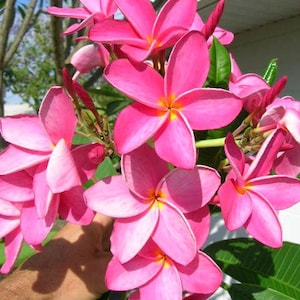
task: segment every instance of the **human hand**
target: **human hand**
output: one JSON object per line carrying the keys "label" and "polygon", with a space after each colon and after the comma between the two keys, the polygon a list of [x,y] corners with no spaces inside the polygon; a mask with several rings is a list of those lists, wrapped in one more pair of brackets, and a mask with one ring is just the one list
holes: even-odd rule
{"label": "human hand", "polygon": [[102,215],[97,214],[91,224],[87,226],[80,226],[69,223],[65,225],[49,243],[45,247],[43,251],[32,256],[26,261],[13,273],[0,283],[0,297],[2,300],[9,299],[56,299],[85,300],[96,299],[107,291],[104,280],[105,272],[108,263],[111,258],[109,238],[112,228],[112,219]]}

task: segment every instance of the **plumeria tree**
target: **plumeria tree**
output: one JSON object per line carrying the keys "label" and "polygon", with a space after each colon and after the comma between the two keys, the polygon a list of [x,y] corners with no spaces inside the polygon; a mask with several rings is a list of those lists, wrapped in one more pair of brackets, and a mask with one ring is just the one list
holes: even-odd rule
{"label": "plumeria tree", "polygon": [[[122,292],[122,299],[207,299],[221,287],[228,290],[234,299],[272,299],[300,298],[299,276],[283,263],[283,257],[289,256],[289,265],[300,257],[299,246],[283,242],[278,212],[300,202],[300,183],[297,177],[300,172],[299,146],[300,142],[300,103],[290,96],[279,98],[288,78],[284,77],[275,82],[276,65],[272,61],[264,74],[242,74],[237,63],[224,46],[232,42],[233,34],[217,26],[226,3],[220,0],[205,24],[196,12],[197,0],[168,0],[157,13],[149,0],[138,0],[131,2],[123,0],[82,0],[79,8],[48,7],[48,12],[58,17],[79,19],[64,31],[63,36],[83,32],[80,40],[86,40],[87,44],[74,54],[71,61],[76,70],[73,74],[63,69],[63,86],[51,87],[44,97],[38,115],[23,115],[1,118],[1,135],[9,144],[0,156],[0,236],[5,241],[5,261],[1,268],[2,273],[10,272],[24,242],[39,252],[57,217],[81,225],[90,224],[96,212],[115,219],[111,239],[112,258],[106,270],[106,285],[108,290]],[[210,234],[210,222],[212,214],[220,214],[227,230],[234,231],[243,227],[250,238],[217,242],[207,247],[204,246]],[[80,83],[80,77],[97,69],[101,69],[106,83],[100,90],[110,95],[97,101]],[[241,283],[229,285],[223,281],[224,272]],[[268,270],[274,269],[273,273],[267,272],[260,267],[265,260],[269,262]],[[291,275],[286,279],[282,268]]]}

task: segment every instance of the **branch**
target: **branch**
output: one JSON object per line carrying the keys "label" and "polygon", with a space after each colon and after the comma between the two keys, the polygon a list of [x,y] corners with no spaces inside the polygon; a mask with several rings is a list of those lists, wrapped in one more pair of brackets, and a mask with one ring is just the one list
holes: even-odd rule
{"label": "branch", "polygon": [[4,60],[4,66],[6,66],[9,62],[17,50],[25,34],[28,30],[30,27],[31,22],[34,11],[37,1],[38,0],[31,0],[27,8],[26,13],[20,28],[8,50],[6,53]]}
{"label": "branch", "polygon": [[0,33],[1,31],[0,38],[0,69],[3,70],[5,64],[4,64],[6,52],[7,43],[10,30],[14,20],[15,12],[15,4],[16,0],[6,0],[6,4],[4,10],[2,22],[0,28]]}
{"label": "branch", "polygon": [[[60,36],[63,30],[62,23],[62,19],[54,16],[51,16],[51,17],[52,40],[54,52],[54,59],[56,71],[56,83],[59,85],[63,84],[62,83],[62,70],[64,66],[64,47],[62,37]],[[50,3],[51,6],[62,7],[62,0],[51,0]]]}

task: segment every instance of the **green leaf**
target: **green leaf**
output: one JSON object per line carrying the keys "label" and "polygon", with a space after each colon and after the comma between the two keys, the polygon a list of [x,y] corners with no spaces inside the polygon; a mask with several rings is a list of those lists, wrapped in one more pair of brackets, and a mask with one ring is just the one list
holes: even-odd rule
{"label": "green leaf", "polygon": [[277,75],[278,67],[277,63],[277,59],[272,59],[269,63],[263,75],[263,77],[270,86],[272,86],[274,83]]}
{"label": "green leaf", "polygon": [[232,300],[286,300],[291,300],[296,299],[288,296],[287,296],[273,289],[269,288],[262,287],[258,285],[248,284],[232,284],[232,286],[227,290],[231,296]]}
{"label": "green leaf", "polygon": [[[293,299],[300,299],[300,246],[292,243],[285,242],[282,248],[278,249],[273,249],[259,243],[252,239],[242,238],[227,240],[218,242],[206,247],[205,252],[214,259],[224,272],[240,282],[259,286],[266,289],[270,289],[289,297]],[[272,298],[263,298],[267,300]],[[247,298],[250,299],[257,299],[255,298]]]}
{"label": "green leaf", "polygon": [[210,54],[210,68],[207,80],[206,85],[210,87],[217,87],[221,88],[228,89],[229,77],[231,73],[231,63],[229,54],[225,47],[214,37],[212,45],[209,50]]}
{"label": "green leaf", "polygon": [[118,174],[118,173],[116,170],[112,161],[109,157],[106,157],[103,162],[99,165],[95,174],[96,178],[99,180],[100,180],[107,177]]}

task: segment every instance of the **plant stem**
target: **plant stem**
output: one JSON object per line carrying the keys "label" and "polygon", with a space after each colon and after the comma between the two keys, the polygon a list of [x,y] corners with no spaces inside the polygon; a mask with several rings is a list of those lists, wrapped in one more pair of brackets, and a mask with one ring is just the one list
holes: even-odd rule
{"label": "plant stem", "polygon": [[212,139],[197,141],[195,144],[196,148],[201,148],[216,147],[220,147],[224,146],[225,141],[225,137],[221,138]]}

